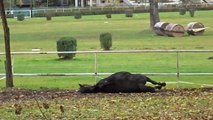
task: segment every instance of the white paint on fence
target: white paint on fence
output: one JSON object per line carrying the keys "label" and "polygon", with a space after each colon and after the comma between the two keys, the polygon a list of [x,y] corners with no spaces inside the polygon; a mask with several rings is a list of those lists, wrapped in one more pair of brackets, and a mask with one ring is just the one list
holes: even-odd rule
{"label": "white paint on fence", "polygon": [[[14,73],[13,76],[105,76],[113,74],[114,73],[33,73],[35,74],[31,73]],[[142,74],[149,76],[177,76],[177,73],[139,73]],[[183,76],[213,76],[213,73],[181,73],[178,75]],[[4,73],[0,73],[1,76],[5,75]]]}
{"label": "white paint on fence", "polygon": [[184,81],[178,81],[179,83],[186,84],[197,85],[202,86],[206,86],[213,87],[213,84],[202,84],[190,82]]}
{"label": "white paint on fence", "polygon": [[[65,53],[69,54],[68,53],[85,54],[98,53],[151,53],[166,52],[171,52],[175,53],[180,52],[213,52],[213,50],[117,50],[113,51],[113,50],[111,51],[69,51],[53,52],[55,51],[51,52],[53,51],[47,52],[38,52],[40,51],[34,52],[36,51],[32,52],[34,51],[30,52],[11,52],[12,55],[17,55],[32,54],[52,54]],[[0,55],[5,55],[5,53],[4,52],[0,52]]]}
{"label": "white paint on fence", "polygon": [[[202,87],[206,87],[204,86],[209,87],[213,87],[213,84],[202,84],[190,82],[184,81],[180,81],[176,82],[166,82],[166,84],[184,84],[197,85]],[[148,83],[146,84],[150,84],[152,83]]]}
{"label": "white paint on fence", "polygon": [[2,77],[1,76],[0,80],[2,80],[6,78],[6,76]]}

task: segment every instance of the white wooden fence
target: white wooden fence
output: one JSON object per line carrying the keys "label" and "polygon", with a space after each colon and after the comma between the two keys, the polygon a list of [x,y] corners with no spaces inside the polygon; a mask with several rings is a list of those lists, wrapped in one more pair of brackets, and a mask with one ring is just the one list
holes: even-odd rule
{"label": "white wooden fence", "polygon": [[[168,52],[172,53],[176,53],[176,73],[142,73],[146,75],[157,76],[177,76],[177,77],[181,75],[186,76],[196,75],[197,76],[212,76],[213,74],[213,73],[180,73],[179,70],[180,69],[179,64],[179,54],[185,52],[213,52],[213,50],[117,50],[115,51],[72,51],[54,52],[11,52],[12,55],[22,55],[39,54],[50,54],[67,53],[85,54],[94,54],[94,64],[95,62],[94,71],[95,69],[94,73],[68,73],[62,74],[64,73],[57,74],[57,73],[39,74],[24,74],[14,73],[15,76],[86,76],[107,75],[112,73],[98,73],[97,68],[98,61],[97,60],[97,54],[104,53],[112,54],[115,53],[168,53]],[[4,52],[0,52],[0,55],[5,55],[5,53]],[[0,75],[5,75],[1,73]]]}
{"label": "white wooden fence", "polygon": [[[97,65],[99,64],[97,59],[97,55],[101,53],[111,54],[116,53],[176,53],[176,72],[174,73],[140,73],[142,74],[150,76],[177,76],[177,82],[179,82],[179,77],[182,76],[213,76],[213,72],[205,73],[180,73],[180,67],[179,62],[180,62],[179,58],[179,54],[184,53],[191,52],[196,53],[200,52],[205,53],[212,53],[213,51],[213,50],[118,50],[114,51],[72,51],[54,52],[43,52],[37,51],[39,52],[11,52],[11,54],[12,56],[17,55],[23,55],[42,54],[50,54],[67,53],[86,54],[94,54],[94,72],[92,73],[33,73],[35,74],[29,73],[13,73],[13,76],[96,76],[109,75],[113,73],[99,73],[98,70]],[[0,76],[5,76],[5,73],[0,73]],[[5,55],[5,53],[4,52],[0,52],[0,55]]]}

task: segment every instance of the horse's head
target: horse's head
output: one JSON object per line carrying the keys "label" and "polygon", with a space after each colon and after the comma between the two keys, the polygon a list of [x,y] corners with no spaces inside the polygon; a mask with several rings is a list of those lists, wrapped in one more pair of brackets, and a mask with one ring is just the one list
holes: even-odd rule
{"label": "horse's head", "polygon": [[79,92],[84,93],[95,93],[96,91],[95,90],[95,86],[85,84],[81,85],[83,84],[79,84],[80,87]]}

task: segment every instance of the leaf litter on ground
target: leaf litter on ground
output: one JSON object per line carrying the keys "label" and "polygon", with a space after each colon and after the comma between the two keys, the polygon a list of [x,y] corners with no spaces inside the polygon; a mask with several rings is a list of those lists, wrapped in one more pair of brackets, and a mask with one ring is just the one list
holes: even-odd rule
{"label": "leaf litter on ground", "polygon": [[[204,119],[209,120],[213,119],[213,88],[202,88],[180,89],[165,89],[160,92],[156,93],[117,93],[115,94],[111,93],[81,94],[74,90],[47,89],[43,90],[32,90],[20,89],[14,88],[16,89],[12,89],[4,90],[0,91],[0,118],[3,120],[18,119],[23,120],[27,118],[33,119],[51,119],[55,120],[60,119],[123,119],[162,119],[166,120],[175,119],[197,119],[201,120]],[[38,103],[36,105],[35,97]]]}

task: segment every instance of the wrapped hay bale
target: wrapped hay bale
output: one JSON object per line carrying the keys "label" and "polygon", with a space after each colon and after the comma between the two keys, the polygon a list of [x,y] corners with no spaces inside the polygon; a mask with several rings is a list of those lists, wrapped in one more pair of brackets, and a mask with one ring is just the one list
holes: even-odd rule
{"label": "wrapped hay bale", "polygon": [[196,22],[190,22],[187,26],[186,30],[189,35],[196,35],[194,36],[198,35],[202,35],[204,33],[205,29],[204,25],[202,23]]}
{"label": "wrapped hay bale", "polygon": [[154,26],[154,30],[157,35],[161,35],[162,36],[166,35],[165,32],[165,30],[166,26],[170,23],[164,22],[157,22]]}
{"label": "wrapped hay bale", "polygon": [[167,36],[174,37],[182,37],[183,36],[185,31],[184,27],[178,24],[169,23],[166,27],[165,29],[165,33]]}

